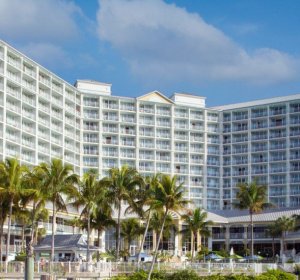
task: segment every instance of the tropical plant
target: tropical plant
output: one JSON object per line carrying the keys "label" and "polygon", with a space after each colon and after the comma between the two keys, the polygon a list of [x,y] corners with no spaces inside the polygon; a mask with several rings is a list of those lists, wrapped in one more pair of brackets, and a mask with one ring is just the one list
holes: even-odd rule
{"label": "tropical plant", "polygon": [[[191,240],[191,252],[192,250],[191,261],[195,260],[194,259],[194,254],[196,249],[197,252],[197,247],[201,247],[201,237],[209,237],[210,235],[209,227],[213,225],[213,221],[209,220],[207,220],[207,212],[203,211],[201,208],[197,208],[193,211],[190,211],[186,214],[182,216],[183,219],[186,225],[186,228],[181,232],[185,233],[187,232],[192,235]],[[200,235],[198,241],[197,238],[198,234]],[[197,244],[197,246],[195,249],[195,244]]]}
{"label": "tropical plant", "polygon": [[33,169],[34,170],[27,171],[24,177],[24,187],[32,190],[31,194],[26,198],[25,203],[32,203],[32,209],[30,210],[31,232],[31,237],[30,239],[32,244],[34,244],[36,240],[35,239],[38,223],[39,220],[46,220],[48,217],[48,211],[45,207],[46,202],[49,198],[49,193],[48,189],[44,187],[44,176],[40,171],[38,166]]}
{"label": "tropical plant", "polygon": [[80,217],[74,217],[73,219],[69,220],[66,221],[66,224],[70,226],[72,226],[72,232],[74,236],[75,233],[75,228],[77,228],[78,229],[83,227],[83,223]]}
{"label": "tropical plant", "polygon": [[127,166],[123,166],[120,168],[113,168],[109,170],[109,176],[101,180],[101,184],[102,183],[108,187],[108,193],[107,197],[112,204],[113,204],[117,211],[118,215],[117,215],[116,238],[116,255],[117,261],[119,258],[120,248],[121,226],[121,207],[124,202],[130,201],[131,197],[135,191],[138,185],[143,184],[142,178],[135,169],[131,168]]}
{"label": "tropical plant", "polygon": [[[108,200],[101,201],[103,202],[99,204],[98,205],[95,216],[91,221],[91,227],[97,230],[97,237],[98,247],[100,247],[100,245],[101,233],[107,228],[111,226],[115,226],[115,222],[112,217],[112,210],[111,205],[106,201]],[[98,250],[97,255],[97,261],[101,260],[100,259],[100,254]]]}
{"label": "tropical plant", "polygon": [[0,266],[2,263],[2,257],[3,253],[2,252],[3,236],[3,232],[4,224],[6,220],[7,216],[9,212],[9,205],[8,200],[5,194],[6,193],[1,192],[0,199]]}
{"label": "tropical plant", "polygon": [[[149,228],[154,231],[156,235],[156,239],[158,239],[160,229],[161,229],[162,220],[164,215],[164,212],[161,210],[155,210],[157,211],[153,211],[150,222]],[[164,228],[162,235],[162,238],[168,239],[171,235],[171,231],[172,231],[176,232],[177,230],[174,220],[171,214],[168,214],[165,221]]]}
{"label": "tropical plant", "polygon": [[51,254],[51,260],[54,261],[55,235],[55,231],[56,217],[57,211],[63,211],[67,212],[67,207],[65,197],[69,198],[77,196],[77,190],[76,185],[78,184],[79,180],[78,176],[73,173],[73,167],[68,164],[63,164],[62,160],[58,159],[52,159],[50,164],[45,163],[41,163],[37,168],[37,172],[43,177],[44,186],[49,192],[48,198],[52,203],[52,231]]}
{"label": "tropical plant", "polygon": [[83,179],[81,184],[79,184],[79,190],[78,188],[77,196],[72,204],[78,208],[82,206],[80,217],[84,217],[87,223],[87,261],[89,262],[91,261],[90,250],[90,239],[91,225],[91,221],[96,215],[97,210],[98,206],[103,200],[104,196],[104,192],[99,183],[97,179],[98,175],[94,170],[90,170],[83,175]]}
{"label": "tropical plant", "polygon": [[282,216],[275,221],[275,225],[278,230],[278,231],[281,236],[282,244],[281,253],[283,253],[286,249],[286,241],[285,243],[286,236],[288,231],[294,231],[296,227],[295,223],[295,219],[294,217],[290,217]]}
{"label": "tropical plant", "polygon": [[123,220],[121,224],[121,236],[123,237],[127,244],[127,252],[130,253],[130,246],[132,242],[133,241],[141,235],[143,231],[143,227],[141,227],[139,220],[135,218],[129,218],[124,220]]}
{"label": "tropical plant", "polygon": [[251,256],[255,255],[254,254],[254,249],[253,226],[253,215],[262,211],[267,208],[273,207],[273,204],[267,202],[266,186],[258,185],[256,181],[253,181],[249,183],[242,183],[238,185],[238,191],[236,197],[237,201],[233,203],[233,207],[243,210],[248,210],[250,218],[251,234],[251,244],[250,248]]}
{"label": "tropical plant", "polygon": [[184,192],[182,184],[178,184],[176,176],[172,177],[166,175],[162,175],[159,183],[154,190],[154,196],[153,205],[155,209],[164,209],[164,213],[162,221],[161,228],[155,250],[153,258],[147,279],[150,280],[153,270],[157,255],[161,238],[163,233],[165,222],[169,211],[173,211],[177,212],[182,209],[187,205],[188,201],[184,197]]}
{"label": "tropical plant", "polygon": [[281,233],[280,231],[280,227],[279,229],[278,226],[276,222],[275,222],[271,224],[270,224],[267,229],[267,233],[272,239],[272,257],[275,258],[275,238],[279,237]]}
{"label": "tropical plant", "polygon": [[152,203],[153,199],[153,192],[159,181],[160,175],[159,173],[152,176],[149,176],[144,179],[144,184],[140,184],[136,192],[136,195],[132,197],[129,201],[129,206],[126,210],[126,212],[134,212],[138,215],[140,219],[146,220],[146,224],[144,230],[144,231],[138,252],[137,260],[139,268],[140,262],[140,256],[143,251],[145,241],[148,231],[152,215],[153,207]]}
{"label": "tropical plant", "polygon": [[11,224],[12,218],[14,201],[18,203],[21,194],[27,194],[29,193],[28,189],[26,192],[22,187],[22,182],[24,175],[27,170],[27,166],[20,165],[18,159],[14,158],[10,158],[0,163],[0,187],[1,195],[5,196],[8,200],[8,228],[7,237],[6,252],[6,256],[10,255],[9,254],[9,250],[11,233]]}

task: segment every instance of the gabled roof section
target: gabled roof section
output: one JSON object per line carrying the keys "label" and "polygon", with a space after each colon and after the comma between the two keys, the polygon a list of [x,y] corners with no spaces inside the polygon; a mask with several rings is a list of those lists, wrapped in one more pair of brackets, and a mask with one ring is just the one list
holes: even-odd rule
{"label": "gabled roof section", "polygon": [[170,99],[158,91],[153,91],[139,97],[137,97],[138,100],[154,102],[169,104],[173,104],[174,102]]}

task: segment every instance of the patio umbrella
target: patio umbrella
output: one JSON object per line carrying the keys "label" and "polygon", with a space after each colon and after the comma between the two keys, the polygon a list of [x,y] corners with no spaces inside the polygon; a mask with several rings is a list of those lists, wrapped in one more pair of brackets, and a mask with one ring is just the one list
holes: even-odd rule
{"label": "patio umbrella", "polygon": [[223,259],[223,257],[215,253],[209,253],[205,258],[208,260],[219,260]]}
{"label": "patio umbrella", "polygon": [[255,261],[263,260],[263,257],[262,257],[258,255],[252,255],[254,256],[249,256],[245,257],[246,260],[250,260]]}

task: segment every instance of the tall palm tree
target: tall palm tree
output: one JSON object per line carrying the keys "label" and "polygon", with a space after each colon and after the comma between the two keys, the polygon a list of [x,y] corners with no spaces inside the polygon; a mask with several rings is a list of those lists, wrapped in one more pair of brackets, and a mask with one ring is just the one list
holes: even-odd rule
{"label": "tall palm tree", "polygon": [[0,192],[0,265],[2,268],[2,254],[3,256],[2,250],[3,236],[3,232],[4,224],[8,215],[9,211],[9,205],[8,200],[5,194],[5,193]]}
{"label": "tall palm tree", "polygon": [[127,166],[123,166],[120,168],[113,168],[109,170],[109,176],[101,180],[101,183],[108,186],[108,198],[118,212],[117,220],[116,235],[116,259],[119,259],[120,248],[121,220],[121,207],[124,202],[128,202],[139,184],[140,186],[143,182],[142,178],[135,169],[131,168]]}
{"label": "tall palm tree", "polygon": [[[150,221],[149,229],[153,230],[156,234],[156,243],[158,238],[160,229],[161,229],[162,220],[164,215],[164,211],[160,210],[152,211],[152,213]],[[169,213],[166,218],[162,235],[162,239],[166,239],[170,238],[172,230],[176,232],[177,230],[177,226],[176,228],[174,220],[171,214]]]}
{"label": "tall palm tree", "polygon": [[84,217],[87,222],[87,261],[89,262],[91,261],[90,254],[90,241],[91,223],[91,219],[95,217],[97,212],[98,205],[103,201],[104,195],[104,190],[99,183],[97,179],[98,175],[93,169],[84,174],[82,182],[79,186],[79,188],[77,196],[72,204],[78,208],[81,206],[82,208],[81,213],[81,217]]}
{"label": "tall palm tree", "polygon": [[237,201],[233,203],[233,207],[243,210],[247,210],[249,211],[251,231],[251,247],[250,252],[252,257],[254,254],[254,250],[253,227],[253,215],[273,206],[273,204],[267,202],[267,193],[266,195],[267,190],[266,186],[258,185],[256,181],[253,181],[249,183],[242,183],[238,185],[239,189],[236,196]]}
{"label": "tall palm tree", "polygon": [[42,163],[37,167],[37,171],[43,176],[44,187],[49,191],[49,199],[52,203],[52,232],[51,255],[51,261],[54,261],[55,232],[56,216],[58,210],[67,212],[67,208],[65,198],[66,197],[70,198],[77,194],[77,190],[76,185],[78,184],[79,180],[77,175],[73,173],[73,167],[68,164],[63,164],[62,159],[52,159],[51,164]]}
{"label": "tall palm tree", "polygon": [[[112,209],[110,204],[105,202],[108,200],[104,200],[102,203],[98,204],[95,217],[91,220],[91,227],[97,230],[97,235],[98,247],[100,247],[100,245],[101,233],[107,228],[111,226],[115,226],[115,222],[112,217]],[[100,255],[98,250],[97,255],[97,261],[98,263],[100,259]]]}
{"label": "tall palm tree", "polygon": [[286,241],[285,243],[286,236],[288,231],[294,231],[296,227],[296,221],[294,217],[290,217],[282,216],[275,221],[275,224],[281,236],[281,244],[282,242],[281,253],[282,253],[287,250],[286,245]]}
{"label": "tall palm tree", "polygon": [[[201,239],[202,236],[207,237],[211,236],[210,235],[209,227],[213,225],[213,221],[209,220],[207,220],[207,212],[203,211],[201,208],[197,208],[193,211],[189,211],[189,213],[182,216],[187,226],[187,228],[182,232],[187,232],[191,233],[192,237],[191,242],[192,258],[192,262],[194,259],[195,245],[197,241],[197,245],[196,249],[197,251],[197,247],[200,247]],[[198,233],[200,236],[199,240],[197,240]]]}
{"label": "tall palm tree", "polygon": [[14,202],[19,200],[20,195],[25,192],[22,187],[22,182],[24,174],[27,169],[25,166],[20,165],[19,161],[15,158],[10,158],[0,163],[0,181],[1,195],[5,195],[8,200],[8,206],[9,210],[8,215],[8,231],[7,235],[6,254],[6,260],[9,254],[11,231],[11,227],[12,213]]}
{"label": "tall palm tree", "polygon": [[153,207],[152,202],[154,198],[153,196],[155,187],[158,185],[161,174],[157,173],[156,175],[149,176],[144,179],[144,184],[140,185],[135,196],[132,197],[129,202],[129,206],[126,210],[126,212],[133,212],[138,215],[140,219],[146,220],[146,224],[144,230],[144,231],[138,252],[137,260],[139,268],[140,262],[140,256],[143,251],[144,245],[148,231],[152,215]]}
{"label": "tall palm tree", "polygon": [[121,235],[127,243],[127,251],[129,255],[130,247],[130,246],[133,240],[134,240],[140,236],[143,230],[143,229],[140,224],[138,219],[134,218],[130,218],[123,220],[121,224]]}
{"label": "tall palm tree", "polygon": [[280,228],[278,228],[278,226],[276,222],[274,222],[268,226],[267,230],[267,234],[271,237],[272,237],[272,257],[275,258],[275,238],[279,237],[280,235]]}
{"label": "tall palm tree", "polygon": [[45,207],[46,202],[49,198],[49,192],[48,188],[45,188],[44,183],[44,176],[38,165],[34,169],[27,172],[24,177],[24,184],[25,188],[28,188],[32,190],[32,192],[29,197],[27,201],[32,203],[32,208],[30,212],[31,228],[31,238],[30,238],[32,245],[34,242],[35,232],[37,229],[38,220],[48,217],[48,211]]}
{"label": "tall palm tree", "polygon": [[160,242],[164,228],[165,222],[169,211],[173,211],[177,212],[183,209],[187,205],[188,201],[184,197],[184,190],[182,184],[177,184],[177,180],[176,176],[172,177],[163,174],[158,185],[154,190],[154,194],[153,207],[156,209],[163,209],[164,213],[162,221],[161,228],[158,239],[153,258],[147,279],[149,280],[151,279],[151,275],[153,271],[154,265],[156,260]]}

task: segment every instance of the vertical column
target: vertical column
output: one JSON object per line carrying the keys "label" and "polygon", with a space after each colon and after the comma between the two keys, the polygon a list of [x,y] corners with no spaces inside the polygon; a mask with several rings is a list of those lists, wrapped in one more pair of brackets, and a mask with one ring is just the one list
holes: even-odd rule
{"label": "vertical column", "polygon": [[226,225],[225,228],[225,247],[226,251],[228,251],[229,253],[230,247],[229,249],[230,245],[230,225]]}
{"label": "vertical column", "polygon": [[208,239],[208,250],[211,251],[212,249],[212,227],[209,227],[208,229],[210,233]]}
{"label": "vertical column", "polygon": [[152,234],[153,242],[152,251],[156,251],[155,250],[157,243],[157,236],[155,231],[153,229],[153,236]]}
{"label": "vertical column", "polygon": [[243,225],[244,229],[243,240],[244,245],[244,249],[247,249],[248,241],[248,225],[246,224]]}
{"label": "vertical column", "polygon": [[105,252],[105,244],[106,246],[105,237],[105,231],[102,231],[101,237],[100,240],[101,245],[100,243],[99,246],[101,250],[101,251]]}
{"label": "vertical column", "polygon": [[182,232],[181,234],[182,228],[182,223],[179,219],[178,221],[178,233],[175,237],[175,253],[174,251],[175,256],[182,256]]}

